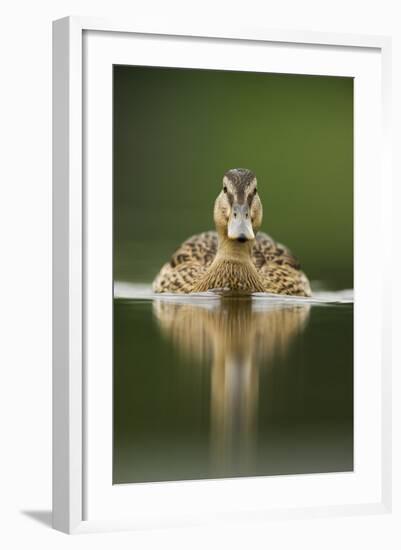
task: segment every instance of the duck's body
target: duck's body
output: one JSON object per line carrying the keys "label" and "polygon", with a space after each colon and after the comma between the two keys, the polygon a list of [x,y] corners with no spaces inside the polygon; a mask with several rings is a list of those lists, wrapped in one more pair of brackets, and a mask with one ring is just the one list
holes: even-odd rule
{"label": "duck's body", "polygon": [[195,235],[185,241],[172,256],[171,260],[162,267],[153,284],[153,291],[159,293],[165,292],[180,293],[202,292],[213,289],[225,289],[246,293],[259,292],[303,296],[311,296],[310,285],[297,260],[286,247],[276,242],[266,234],[260,232],[255,235],[253,230],[259,227],[262,216],[262,209],[260,200],[256,193],[256,179],[251,171],[238,169],[227,172],[223,181],[223,191],[216,200],[214,214],[217,231],[210,231]]}
{"label": "duck's body", "polygon": [[265,233],[258,233],[250,251],[250,261],[243,261],[241,254],[229,258],[225,254],[218,256],[218,236],[216,231],[208,231],[191,237],[184,242],[173,255],[170,261],[164,265],[153,283],[153,290],[158,293],[165,292],[179,292],[184,293],[199,292],[217,288],[227,288],[232,290],[306,296],[310,296],[310,288],[308,280],[300,268],[299,263],[286,247],[276,242]]}

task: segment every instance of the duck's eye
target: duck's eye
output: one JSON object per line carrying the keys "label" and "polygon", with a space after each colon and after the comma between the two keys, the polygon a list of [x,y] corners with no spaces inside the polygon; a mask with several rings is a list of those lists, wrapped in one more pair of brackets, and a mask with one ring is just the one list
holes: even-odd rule
{"label": "duck's eye", "polygon": [[227,193],[227,188],[225,185],[223,188],[224,193]]}

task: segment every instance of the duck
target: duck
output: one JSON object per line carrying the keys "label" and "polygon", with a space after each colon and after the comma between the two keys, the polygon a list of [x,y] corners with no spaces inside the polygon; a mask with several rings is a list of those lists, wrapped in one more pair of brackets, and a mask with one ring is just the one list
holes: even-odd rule
{"label": "duck", "polygon": [[302,270],[299,261],[286,246],[277,242],[269,235],[259,230],[262,224],[263,212],[262,202],[258,190],[257,178],[252,170],[241,168],[227,170],[223,176],[221,189],[215,201],[213,212],[215,231],[206,231],[192,236],[182,243],[168,262],[164,264],[153,282],[152,288],[154,293],[179,293],[186,294],[220,290],[243,294],[264,293],[294,296],[310,297],[312,293],[308,278]]}

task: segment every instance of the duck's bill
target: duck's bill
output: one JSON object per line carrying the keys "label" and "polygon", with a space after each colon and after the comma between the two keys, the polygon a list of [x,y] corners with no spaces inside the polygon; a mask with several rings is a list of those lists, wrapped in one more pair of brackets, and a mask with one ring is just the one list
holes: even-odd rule
{"label": "duck's bill", "polygon": [[255,237],[251,223],[250,219],[238,214],[236,218],[232,216],[229,222],[228,227],[228,238],[233,240],[237,240],[240,242],[245,242],[249,240],[253,240]]}

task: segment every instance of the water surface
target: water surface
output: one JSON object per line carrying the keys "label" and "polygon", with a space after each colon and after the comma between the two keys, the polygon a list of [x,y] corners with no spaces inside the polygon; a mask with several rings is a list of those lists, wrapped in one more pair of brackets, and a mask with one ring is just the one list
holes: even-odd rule
{"label": "water surface", "polygon": [[188,296],[176,295],[152,295],[149,286],[117,283],[115,287],[114,316],[114,438],[113,482],[120,483],[228,477],[349,471],[353,470],[353,305],[351,292],[315,293],[313,300],[257,294],[252,297],[223,296],[212,293]]}

